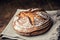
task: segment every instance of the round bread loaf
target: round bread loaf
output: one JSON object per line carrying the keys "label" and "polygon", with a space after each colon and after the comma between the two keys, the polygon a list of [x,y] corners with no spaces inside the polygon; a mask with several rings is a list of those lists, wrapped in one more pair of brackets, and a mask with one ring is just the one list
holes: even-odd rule
{"label": "round bread loaf", "polygon": [[37,9],[31,9],[27,11],[22,11],[14,17],[13,26],[14,30],[15,29],[18,34],[26,36],[33,36],[45,33],[46,32],[50,29],[53,23],[52,19],[51,18],[48,14],[48,13],[43,10]]}

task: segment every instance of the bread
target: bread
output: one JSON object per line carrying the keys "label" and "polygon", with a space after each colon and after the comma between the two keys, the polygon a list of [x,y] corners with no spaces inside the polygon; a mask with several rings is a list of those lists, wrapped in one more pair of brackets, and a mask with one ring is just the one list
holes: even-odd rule
{"label": "bread", "polygon": [[13,27],[16,31],[18,34],[26,36],[33,36],[45,33],[47,31],[50,29],[53,23],[53,22],[50,16],[44,11],[42,11],[38,9],[35,10],[31,9],[32,10],[24,11],[23,11],[16,15],[16,17],[14,17]]}

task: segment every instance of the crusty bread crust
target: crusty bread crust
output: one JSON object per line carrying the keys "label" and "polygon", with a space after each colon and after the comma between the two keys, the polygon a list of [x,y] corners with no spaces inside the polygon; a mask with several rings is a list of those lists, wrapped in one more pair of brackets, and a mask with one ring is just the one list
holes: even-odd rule
{"label": "crusty bread crust", "polygon": [[40,30],[38,30],[28,33],[24,32],[20,32],[16,30],[17,34],[25,36],[30,36],[28,37],[40,35],[45,33],[50,30],[51,26],[53,25],[53,21],[51,21],[49,25],[45,28]]}
{"label": "crusty bread crust", "polygon": [[[19,34],[25,36],[33,36],[45,33],[46,32],[50,29],[53,24],[53,23],[52,19],[48,16],[48,18],[46,22],[38,27],[25,28],[27,31],[28,32],[24,32],[24,29],[20,30],[15,29],[15,22],[12,23],[14,23],[13,26],[14,30]],[[29,11],[25,12],[22,12],[17,15],[20,19],[21,17],[24,18],[26,16],[30,18],[30,21],[33,26],[34,24],[34,19],[35,15],[36,17],[41,19],[42,20],[46,20],[40,16],[37,15]],[[19,19],[18,18],[18,20],[19,20]]]}

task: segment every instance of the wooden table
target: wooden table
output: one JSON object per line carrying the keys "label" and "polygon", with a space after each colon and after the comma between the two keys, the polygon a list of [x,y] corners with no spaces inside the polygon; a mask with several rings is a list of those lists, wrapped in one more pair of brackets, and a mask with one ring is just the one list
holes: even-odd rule
{"label": "wooden table", "polygon": [[37,0],[39,1],[35,0],[27,1],[29,0],[25,1],[17,0],[4,0],[6,1],[1,0],[0,3],[0,34],[9,22],[12,17],[16,11],[16,10],[21,8],[21,9],[34,8],[42,8],[46,10],[53,10],[60,9],[60,4],[59,6],[60,2],[55,1],[51,1],[45,0],[47,1],[43,0]]}

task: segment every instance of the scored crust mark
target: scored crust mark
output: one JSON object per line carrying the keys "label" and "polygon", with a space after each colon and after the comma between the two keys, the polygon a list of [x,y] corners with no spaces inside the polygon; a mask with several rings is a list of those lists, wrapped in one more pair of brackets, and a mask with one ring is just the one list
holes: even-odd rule
{"label": "scored crust mark", "polygon": [[28,17],[30,21],[31,20],[30,22],[33,24],[34,24],[34,15],[30,12],[19,12],[21,13],[17,16],[24,18],[24,17]]}
{"label": "scored crust mark", "polygon": [[29,18],[31,24],[34,25],[34,17],[39,18],[37,19],[46,20],[44,18],[36,14],[36,12],[40,11],[38,10],[31,11],[33,9],[28,10],[30,11],[25,11],[20,12],[18,16],[19,18],[22,17],[22,18],[27,17]]}
{"label": "scored crust mark", "polygon": [[31,21],[30,17],[28,17],[29,20],[31,25],[33,25]]}
{"label": "scored crust mark", "polygon": [[44,11],[45,13],[45,10],[43,9],[40,9],[32,11],[32,13],[36,12],[40,12]]}

